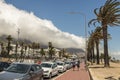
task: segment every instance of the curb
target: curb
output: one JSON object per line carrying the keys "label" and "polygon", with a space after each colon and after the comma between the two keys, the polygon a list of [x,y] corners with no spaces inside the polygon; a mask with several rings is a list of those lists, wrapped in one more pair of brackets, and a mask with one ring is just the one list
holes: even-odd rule
{"label": "curb", "polygon": [[87,65],[86,67],[90,77],[90,80],[93,80],[93,78]]}

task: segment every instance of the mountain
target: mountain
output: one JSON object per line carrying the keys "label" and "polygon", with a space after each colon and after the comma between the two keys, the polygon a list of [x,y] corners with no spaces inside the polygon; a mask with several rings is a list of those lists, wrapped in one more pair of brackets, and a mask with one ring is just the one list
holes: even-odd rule
{"label": "mountain", "polygon": [[84,50],[83,49],[73,48],[67,48],[66,51],[70,53],[84,53]]}
{"label": "mountain", "polygon": [[[66,52],[68,52],[72,54],[73,53],[84,53],[84,50],[83,49],[73,48],[65,48]],[[6,43],[7,42],[6,37],[9,35],[4,35],[0,36],[0,42],[5,42]],[[27,44],[31,44],[32,42],[32,41],[25,39],[19,39],[19,41],[19,42],[23,42]],[[43,43],[40,43],[40,47],[44,48],[48,48],[48,45],[44,45]],[[13,38],[13,39],[12,43],[15,44],[16,42],[17,41],[18,41],[17,39]],[[61,50],[63,49],[59,48],[57,48]]]}

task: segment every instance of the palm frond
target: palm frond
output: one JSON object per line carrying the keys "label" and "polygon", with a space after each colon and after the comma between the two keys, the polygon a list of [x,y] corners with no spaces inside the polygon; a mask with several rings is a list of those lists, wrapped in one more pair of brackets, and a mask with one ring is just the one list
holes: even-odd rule
{"label": "palm frond", "polygon": [[95,11],[94,12],[97,17],[98,15],[97,10],[99,9],[97,8],[93,10]]}
{"label": "palm frond", "polygon": [[97,21],[97,19],[93,19],[88,22],[88,26],[90,27],[90,25],[96,23]]}

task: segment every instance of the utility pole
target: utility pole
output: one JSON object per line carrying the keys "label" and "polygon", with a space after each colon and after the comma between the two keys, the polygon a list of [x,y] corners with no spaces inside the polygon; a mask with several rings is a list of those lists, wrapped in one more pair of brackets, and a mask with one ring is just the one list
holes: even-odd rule
{"label": "utility pole", "polygon": [[84,18],[84,22],[86,23],[84,23],[85,35],[85,63],[87,67],[87,32],[86,19],[86,15],[84,13],[80,12],[69,12],[69,14],[79,14],[83,16]]}
{"label": "utility pole", "polygon": [[18,49],[17,49],[19,45],[19,38],[20,30],[21,29],[17,28],[17,32],[18,36],[17,35],[18,38],[16,42],[16,47],[15,51],[16,55],[16,62],[18,58],[17,54],[18,56],[17,52],[18,54]]}

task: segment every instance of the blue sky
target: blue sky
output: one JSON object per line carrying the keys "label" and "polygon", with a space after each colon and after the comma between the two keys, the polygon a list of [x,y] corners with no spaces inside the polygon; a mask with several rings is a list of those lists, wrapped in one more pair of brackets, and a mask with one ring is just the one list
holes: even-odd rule
{"label": "blue sky", "polygon": [[87,21],[87,22],[93,18],[94,18],[94,16],[93,12],[94,8],[96,8],[102,5],[105,1],[106,0],[94,0],[96,1],[90,0],[69,0],[71,1],[65,0],[35,0],[37,1],[31,0],[4,0],[8,3],[12,4],[16,7],[20,9],[25,10],[29,12],[32,12],[37,16],[44,19],[48,19],[52,21],[57,27],[63,31],[72,33],[73,34],[84,36],[84,25],[85,27],[84,22],[85,24],[84,16],[80,14],[75,14],[73,15],[68,13],[71,12],[80,12],[85,14],[87,18],[86,17]]}
{"label": "blue sky", "polygon": [[[62,31],[67,32],[74,35],[79,36],[85,37],[85,19],[83,15],[79,14],[69,14],[69,12],[78,12],[82,13],[86,15],[86,18],[87,24],[91,19],[96,18],[93,11],[96,8],[98,8],[104,4],[106,0],[5,0],[6,3],[11,4],[17,8],[21,10],[24,10],[28,12],[33,12],[35,16],[36,16],[42,19],[46,19],[52,21],[52,22],[56,27]],[[109,49],[111,53],[113,52],[120,53],[120,43],[119,45],[120,37],[118,36],[120,33],[120,28],[118,27],[112,27],[114,28],[109,28],[109,31],[107,31],[111,34],[112,38],[113,39],[109,40]],[[90,31],[94,28],[91,28],[87,27],[87,31]]]}

